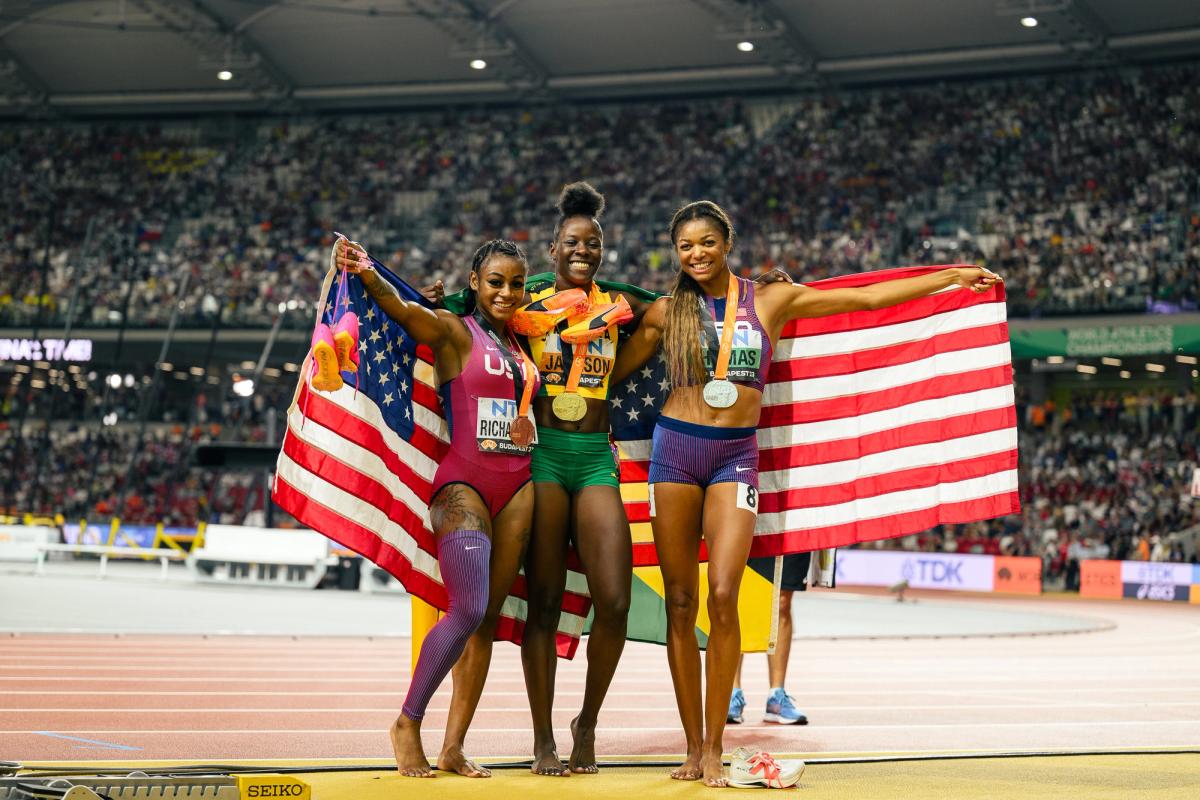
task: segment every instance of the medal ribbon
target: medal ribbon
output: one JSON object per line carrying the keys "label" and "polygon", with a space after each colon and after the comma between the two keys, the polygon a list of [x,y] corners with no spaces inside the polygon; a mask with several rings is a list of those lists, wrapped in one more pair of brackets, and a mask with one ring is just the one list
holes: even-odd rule
{"label": "medal ribbon", "polygon": [[[577,394],[578,388],[586,358],[587,344],[582,342],[572,346],[571,355],[571,364],[564,392],[568,394]],[[601,301],[601,292],[597,284],[593,282],[589,294],[588,310],[581,316],[585,315]],[[607,335],[608,327],[598,337]],[[567,325],[572,324],[568,318]],[[577,315],[572,319],[579,319]]]}
{"label": "medal ribbon", "polygon": [[533,382],[529,377],[536,374],[536,369],[529,357],[509,333],[509,341],[507,345],[503,342],[483,319],[477,309],[473,315],[479,327],[487,333],[499,347],[502,352],[506,352],[515,360],[519,355],[520,361],[519,366],[522,382],[522,386],[517,414],[517,418],[526,417],[531,404],[533,389]]}
{"label": "medal ribbon", "polygon": [[[726,302],[719,351],[713,379],[717,381],[725,381],[731,356],[733,337],[736,321],[739,291],[738,279],[730,271],[726,297]],[[710,312],[711,316],[715,318],[715,302],[710,299],[711,309],[706,305],[705,310]]]}

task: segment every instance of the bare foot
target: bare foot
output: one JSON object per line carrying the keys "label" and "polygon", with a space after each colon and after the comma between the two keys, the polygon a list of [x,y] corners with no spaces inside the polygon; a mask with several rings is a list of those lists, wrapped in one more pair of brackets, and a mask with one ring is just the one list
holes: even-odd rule
{"label": "bare foot", "polygon": [[598,773],[598,766],[595,754],[595,727],[579,728],[579,716],[572,720],[570,726],[573,738],[573,746],[569,764],[570,770],[575,773],[592,774]]}
{"label": "bare foot", "polygon": [[404,776],[430,778],[434,776],[422,747],[420,732],[420,722],[412,720],[401,714],[392,725],[389,732],[398,770]]}
{"label": "bare foot", "polygon": [[689,752],[685,761],[680,767],[671,772],[670,778],[678,780],[693,781],[701,779],[700,755]]}
{"label": "bare foot", "polygon": [[438,758],[437,769],[452,772],[468,777],[485,778],[491,777],[491,771],[466,758],[462,751],[460,746],[448,746],[443,749]]}
{"label": "bare foot", "polygon": [[725,773],[721,753],[703,755],[701,762],[704,785],[708,787],[718,788],[728,786],[728,779]]}
{"label": "bare foot", "polygon": [[534,755],[531,765],[531,772],[538,775],[551,776],[569,776],[570,772],[565,767],[557,753],[556,748],[553,742],[541,744],[535,742]]}

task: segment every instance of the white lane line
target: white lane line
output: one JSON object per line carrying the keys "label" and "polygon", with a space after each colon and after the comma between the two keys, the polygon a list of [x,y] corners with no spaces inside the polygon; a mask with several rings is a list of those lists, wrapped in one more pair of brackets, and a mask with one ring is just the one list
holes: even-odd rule
{"label": "white lane line", "polygon": [[[111,729],[106,730],[72,729],[65,733],[84,733],[96,735],[156,735],[305,734],[336,735],[340,734],[379,735],[381,729],[200,729],[191,728],[175,730]],[[1182,725],[1195,726],[1200,733],[1200,720],[1125,720],[1107,721],[1085,720],[1060,722],[986,722],[988,728],[1011,728],[1110,727]],[[981,727],[980,721],[955,723],[908,723],[876,725],[821,725],[819,731],[846,730],[862,731],[873,730],[954,729]],[[605,733],[670,732],[682,733],[682,728],[677,725],[668,727],[604,727]],[[471,726],[470,733],[530,733],[530,728],[479,728]],[[0,734],[39,734],[36,730],[0,729]],[[423,728],[423,733],[445,731],[439,728]]]}
{"label": "white lane line", "polygon": [[[1092,708],[1099,709],[1138,709],[1150,707],[1200,707],[1200,701],[1173,701],[1120,703],[1036,703],[954,704],[932,705],[833,705],[827,706],[802,703],[805,712],[888,711],[942,711],[1035,709],[1035,710]],[[0,713],[90,713],[171,714],[192,713],[213,714],[266,713],[285,714],[322,713],[350,714],[361,713],[395,714],[394,710],[382,708],[356,708],[340,706],[324,708],[237,707],[173,708],[53,708],[41,707],[19,708],[0,708]],[[600,710],[613,713],[676,712],[677,706],[650,707],[646,706],[622,707],[606,705]],[[480,705],[477,712],[525,713],[529,711],[528,706],[497,707]],[[431,713],[448,709],[430,708]],[[558,709],[565,713],[574,709]]]}
{"label": "white lane line", "polygon": [[[99,685],[115,682],[136,682],[140,684],[279,684],[345,685],[349,684],[396,685],[407,686],[409,681],[394,674],[386,678],[347,678],[331,674],[324,680],[276,675],[265,678],[245,678],[229,675],[218,678],[190,676],[100,675],[1,675],[0,681],[18,681],[24,684],[43,684],[47,682],[94,682]],[[954,694],[969,696],[974,691],[971,682],[957,676],[932,672],[920,678],[887,678],[889,686],[908,685],[928,686],[931,682],[954,681]],[[984,684],[1020,684],[1018,691],[1024,691],[1030,681],[1047,682],[1044,675],[1008,675],[970,675],[971,680]],[[821,692],[826,686],[862,686],[871,682],[867,677],[841,680],[819,680],[805,674],[803,682],[810,692]],[[1113,674],[1090,676],[1073,675],[1061,680],[1062,691],[1074,691],[1081,680],[1109,684],[1121,677]],[[1137,680],[1195,679],[1195,669],[1186,669],[1177,675],[1159,672],[1140,672]],[[559,675],[555,686],[583,686],[583,674],[577,676]],[[524,686],[524,679],[488,676],[488,687],[499,684]],[[665,688],[671,686],[665,669],[660,682]],[[613,687],[619,692],[622,678],[619,673]],[[647,681],[630,681],[643,686]],[[1186,686],[1195,689],[1194,681]]]}
{"label": "white lane line", "polygon": [[[888,657],[889,674],[913,673],[928,676],[931,666],[941,673],[951,673],[958,669],[974,675],[980,659],[987,658],[989,666],[1002,668],[1007,664],[1023,667],[1019,675],[1044,676],[1044,667],[1071,664],[1072,674],[1081,671],[1095,678],[1110,677],[1120,670],[1141,676],[1149,667],[1156,673],[1189,672],[1189,667],[1182,665],[1154,669],[1154,658],[1148,657],[1133,660],[1128,664],[1118,664],[1107,658],[1100,664],[1089,661],[1060,658],[1040,659],[1022,656],[1009,659],[982,655],[974,658],[952,659],[915,659],[904,662]],[[308,671],[319,675],[334,669],[341,673],[388,673],[409,667],[399,659],[384,662],[379,666],[342,667],[338,661],[321,661],[302,663],[283,657],[262,661],[269,666],[251,666],[240,664],[222,665],[206,658],[205,671],[279,672],[282,668],[293,674]],[[878,674],[878,667],[863,663],[846,663],[821,669],[814,666],[801,670],[806,677],[858,675],[873,676]],[[144,665],[140,658],[131,663],[118,661],[106,664],[88,664],[88,670],[118,670],[124,672],[140,672],[171,671],[171,665]],[[0,671],[46,672],[79,670],[79,664],[65,662],[53,664],[0,663]],[[667,675],[666,657],[653,664],[639,665],[624,663],[618,666],[617,675]],[[500,663],[492,665],[489,675],[519,676],[523,673],[521,663]],[[586,660],[561,664],[559,671],[569,673],[586,669]],[[195,659],[187,659],[179,664],[194,665]],[[1014,670],[1003,670],[1001,674],[1012,675]],[[864,662],[866,659],[855,658],[852,662]],[[893,664],[904,669],[892,669]]]}
{"label": "white lane line", "polygon": [[[269,696],[290,697],[348,697],[403,698],[404,692],[286,691],[168,691],[106,690],[8,690],[6,695],[63,696],[209,696],[229,697],[234,696],[261,697]],[[1117,694],[1179,693],[1198,691],[1195,682],[1173,686],[1137,687],[1122,687],[1072,688],[1072,693]],[[946,697],[946,690],[915,690],[906,689],[893,692],[880,690],[822,690],[812,692],[823,696],[888,697],[893,695]],[[630,696],[660,696],[666,689],[637,691],[615,689],[608,692],[607,697]],[[1005,690],[971,689],[970,696],[1013,697],[1012,692]],[[1062,695],[1063,688],[1028,688],[1021,690],[1021,694],[1047,694]],[[488,696],[526,697],[525,691],[487,691]],[[585,692],[576,690],[555,691],[555,696],[582,696]],[[917,705],[904,707],[923,708]]]}

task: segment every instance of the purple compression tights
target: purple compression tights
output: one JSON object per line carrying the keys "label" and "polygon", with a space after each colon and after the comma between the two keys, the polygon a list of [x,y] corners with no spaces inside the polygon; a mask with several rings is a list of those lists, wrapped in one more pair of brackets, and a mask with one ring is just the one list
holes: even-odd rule
{"label": "purple compression tights", "polygon": [[449,602],[448,611],[425,636],[402,711],[411,720],[421,720],[431,697],[460,656],[468,639],[481,623],[487,609],[491,544],[486,534],[478,530],[454,530],[438,539],[438,559]]}

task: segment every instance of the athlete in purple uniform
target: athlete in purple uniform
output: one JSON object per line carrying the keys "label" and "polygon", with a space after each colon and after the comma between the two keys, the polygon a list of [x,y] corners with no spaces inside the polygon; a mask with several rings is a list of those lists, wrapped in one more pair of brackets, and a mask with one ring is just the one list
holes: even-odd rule
{"label": "athlete in purple uniform", "polygon": [[[612,377],[617,382],[650,358],[662,343],[673,388],[654,432],[649,481],[652,530],[665,584],[668,619],[668,660],[687,745],[687,760],[671,777],[727,786],[722,765],[722,737],[741,644],[736,602],[757,517],[758,475],[757,429],[768,365],[784,324],[793,319],[892,306],[955,285],[986,292],[999,278],[980,268],[949,269],[923,276],[878,283],[869,287],[821,290],[782,281],[759,287],[734,278],[725,262],[734,240],[733,226],[723,209],[708,200],[682,206],[671,221],[670,233],[681,268],[670,297],[658,299],[645,314],[641,326],[619,351]],[[711,623],[706,659],[706,690],[702,706],[700,657],[694,631],[698,608],[698,553],[701,534],[708,547],[708,611]]]}
{"label": "athlete in purple uniform", "polygon": [[529,463],[536,435],[530,407],[539,382],[538,371],[505,328],[525,294],[526,258],[513,242],[491,240],[476,251],[469,280],[472,300],[465,317],[402,300],[391,286],[377,276],[365,254],[343,239],[339,244],[338,266],[358,276],[380,307],[418,342],[431,347],[451,434],[451,446],[434,476],[429,513],[437,544],[439,565],[450,607],[425,638],[402,711],[389,731],[399,772],[419,778],[433,775],[421,744],[420,727],[429,699],[451,669],[455,670],[454,690],[438,769],[484,778],[491,773],[464,757],[462,744],[485,683],[499,611],[519,569],[530,531],[533,503]]}

